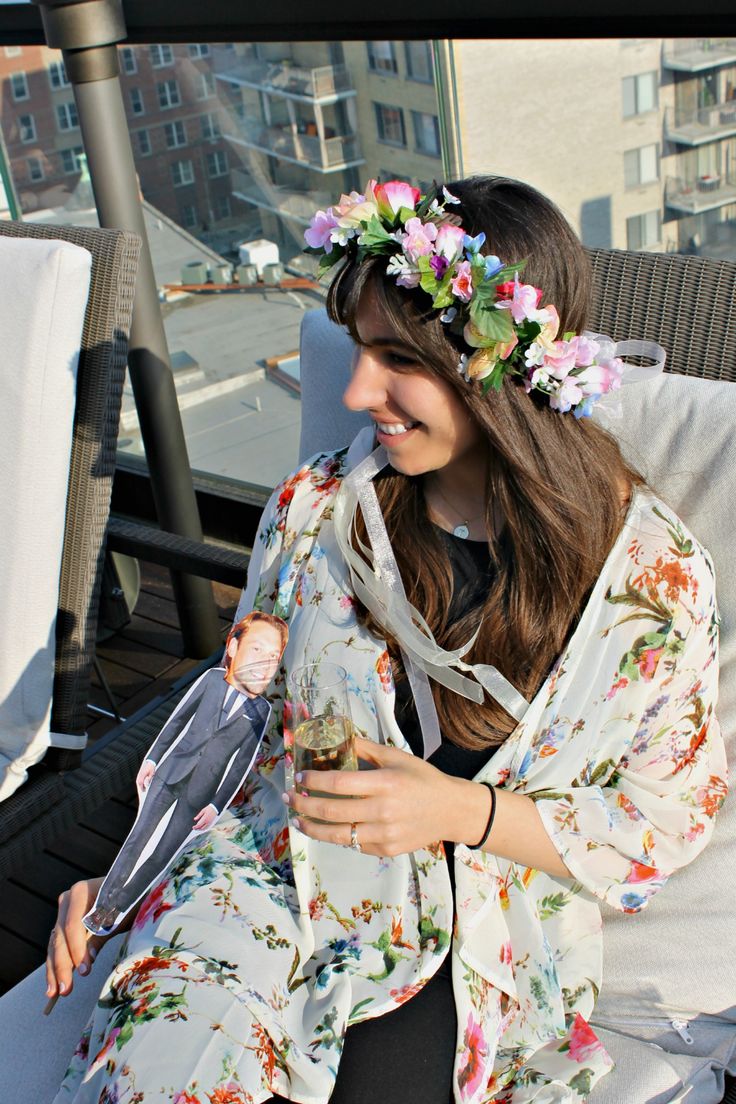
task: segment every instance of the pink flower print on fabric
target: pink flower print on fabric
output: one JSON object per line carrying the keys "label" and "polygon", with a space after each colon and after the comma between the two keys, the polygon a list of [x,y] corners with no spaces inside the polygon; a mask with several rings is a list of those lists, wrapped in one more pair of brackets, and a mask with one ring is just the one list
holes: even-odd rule
{"label": "pink flower print on fabric", "polygon": [[464,1035],[464,1043],[465,1049],[458,1072],[457,1079],[461,1094],[463,1098],[472,1097],[480,1086],[482,1081],[487,1053],[487,1045],[480,1026],[474,1019],[470,1012]]}

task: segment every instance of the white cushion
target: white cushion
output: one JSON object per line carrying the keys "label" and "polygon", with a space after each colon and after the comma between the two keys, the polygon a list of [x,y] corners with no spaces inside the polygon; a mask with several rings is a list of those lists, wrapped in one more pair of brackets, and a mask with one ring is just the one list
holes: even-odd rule
{"label": "white cushion", "polygon": [[55,644],[55,628],[79,350],[91,270],[91,255],[80,247],[61,241],[0,236],[0,333],[2,337],[2,402],[0,406],[0,469],[4,475],[0,492],[0,707],[0,800],[8,796],[26,779],[28,767],[42,757],[48,745]]}
{"label": "white cushion", "polygon": [[[677,874],[644,912],[633,916],[604,910],[604,985],[594,1018],[632,1023],[653,1017],[686,1018],[698,1012],[736,1021],[736,923],[732,914],[736,900],[736,801],[728,800],[720,813],[712,842],[692,865]],[[728,746],[730,764],[736,764],[736,572],[733,568],[734,525],[733,520],[736,462],[736,385],[668,374],[651,381],[621,388],[622,417],[604,422],[620,441],[625,455],[711,552],[715,564],[718,600],[722,620],[719,718]],[[349,376],[353,344],[344,330],[330,322],[323,310],[306,314],[302,324],[301,373],[303,411],[301,459],[322,449],[342,447],[368,419],[347,413],[339,400]]]}

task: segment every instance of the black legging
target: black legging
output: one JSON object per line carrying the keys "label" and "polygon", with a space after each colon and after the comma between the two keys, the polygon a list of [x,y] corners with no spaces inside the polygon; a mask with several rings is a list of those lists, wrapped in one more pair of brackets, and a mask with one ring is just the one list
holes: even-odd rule
{"label": "black legging", "polygon": [[[346,1033],[334,1091],[329,1104],[452,1104],[451,1088],[457,1025],[448,954],[438,972],[417,994],[395,1010],[349,1027]],[[266,1104],[286,1104],[285,1097],[275,1096]]]}

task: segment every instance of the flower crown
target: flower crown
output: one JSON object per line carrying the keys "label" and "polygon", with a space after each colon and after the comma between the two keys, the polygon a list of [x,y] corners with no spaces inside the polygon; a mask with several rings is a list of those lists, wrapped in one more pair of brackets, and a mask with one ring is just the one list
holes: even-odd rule
{"label": "flower crown", "polygon": [[363,194],[342,195],[338,204],[315,214],[305,234],[306,252],[320,256],[320,275],[356,248],[359,261],[370,255],[387,257],[386,273],[396,278],[397,285],[408,288],[418,287],[431,296],[433,308],[442,311],[440,319],[475,352],[461,356],[457,369],[467,381],[483,380],[483,393],[500,389],[505,374],[523,377],[526,392],[537,391],[546,396],[552,409],[562,412],[573,410],[575,417],[588,416],[595,401],[620,386],[625,363],[615,355],[615,343],[598,335],[566,333],[558,339],[559,316],[552,303],[539,308],[543,291],[518,280],[526,262],[505,265],[496,255],[481,254],[486,234],[469,237],[462,228],[460,217],[447,209],[461,202],[446,189],[436,185],[424,196],[414,187],[402,181],[379,182],[370,180]]}

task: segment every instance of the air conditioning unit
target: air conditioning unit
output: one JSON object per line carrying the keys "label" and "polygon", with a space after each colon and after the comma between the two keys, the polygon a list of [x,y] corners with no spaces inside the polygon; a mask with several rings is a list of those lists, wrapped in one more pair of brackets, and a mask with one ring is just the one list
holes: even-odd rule
{"label": "air conditioning unit", "polygon": [[277,243],[264,239],[259,239],[241,243],[239,247],[239,261],[241,265],[255,265],[259,278],[263,278],[263,271],[266,265],[279,263],[279,249]]}

